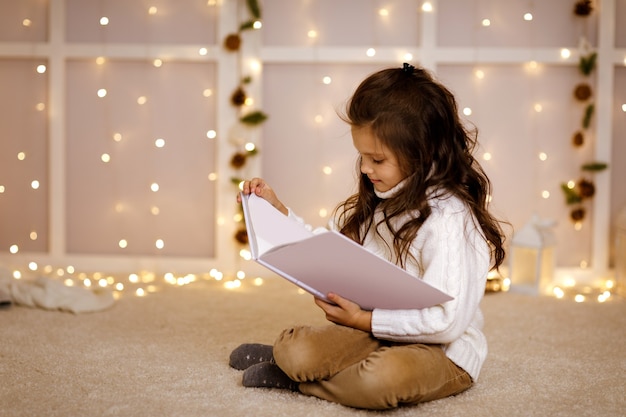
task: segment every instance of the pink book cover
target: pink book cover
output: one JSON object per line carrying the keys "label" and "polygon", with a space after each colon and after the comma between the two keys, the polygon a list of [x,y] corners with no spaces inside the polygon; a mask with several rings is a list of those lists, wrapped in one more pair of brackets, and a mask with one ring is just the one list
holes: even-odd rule
{"label": "pink book cover", "polygon": [[359,304],[364,309],[420,309],[437,305],[452,299],[450,296],[408,273],[396,265],[372,253],[352,240],[337,232],[331,231],[314,234],[299,223],[281,213],[265,200],[254,195],[246,196],[242,195],[242,201],[252,256],[255,261],[317,297],[324,299],[330,291]]}

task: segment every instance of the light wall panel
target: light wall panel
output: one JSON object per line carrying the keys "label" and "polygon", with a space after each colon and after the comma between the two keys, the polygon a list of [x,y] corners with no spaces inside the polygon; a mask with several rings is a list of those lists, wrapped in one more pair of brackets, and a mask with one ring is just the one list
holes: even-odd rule
{"label": "light wall panel", "polygon": [[[93,60],[70,60],[67,66],[67,218],[67,252],[72,253],[212,257],[214,253],[215,226],[214,182],[209,180],[209,174],[216,171],[216,142],[206,136],[215,127],[215,67],[211,64],[168,62],[157,68],[152,61],[107,61],[99,65]],[[160,240],[165,245],[160,250],[155,244]],[[97,93],[104,90],[107,94],[100,98]]]}
{"label": "light wall panel", "polygon": [[48,199],[50,188],[48,166],[48,108],[48,75],[45,71],[47,61],[43,59],[0,59],[0,90],[4,99],[0,100],[0,148],[0,248],[6,252],[10,249],[34,252],[46,252],[48,248]]}

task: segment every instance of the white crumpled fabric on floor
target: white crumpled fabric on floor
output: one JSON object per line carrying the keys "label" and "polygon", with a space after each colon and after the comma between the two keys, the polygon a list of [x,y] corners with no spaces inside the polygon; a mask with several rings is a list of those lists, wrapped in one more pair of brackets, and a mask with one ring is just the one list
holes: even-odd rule
{"label": "white crumpled fabric on floor", "polygon": [[50,310],[57,310],[75,313],[95,312],[110,308],[115,301],[112,293],[108,290],[94,291],[81,287],[68,287],[61,282],[42,276],[31,278],[14,279],[6,269],[0,269],[0,292],[10,299],[14,304]]}

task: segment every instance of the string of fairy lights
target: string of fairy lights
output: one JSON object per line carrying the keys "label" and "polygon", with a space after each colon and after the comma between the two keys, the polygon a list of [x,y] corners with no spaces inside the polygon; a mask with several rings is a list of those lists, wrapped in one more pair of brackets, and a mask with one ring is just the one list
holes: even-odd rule
{"label": "string of fairy lights", "polygon": [[[36,273],[62,280],[67,286],[82,286],[86,288],[105,288],[113,291],[116,296],[129,293],[138,296],[143,296],[159,290],[160,285],[184,286],[201,281],[221,281],[226,289],[238,289],[248,274],[240,269],[233,277],[229,277],[218,269],[213,269],[203,274],[177,274],[172,271],[159,276],[151,271],[134,272],[123,276],[99,272],[91,273],[76,271],[73,266],[56,267],[49,265],[40,266],[35,262],[30,262],[25,267],[12,270],[13,278],[19,280]],[[604,282],[599,295],[597,288],[585,287],[580,290],[572,279],[561,286],[555,287],[554,295],[559,298],[572,298],[580,303],[593,297],[600,302],[610,300],[614,283],[611,279]],[[481,16],[477,25],[483,28],[490,28],[495,17]],[[314,42],[319,36],[319,28],[304,28],[307,38]],[[389,8],[381,7],[374,11],[374,15],[382,19],[387,18],[392,12]],[[529,73],[534,73],[540,68],[541,62],[531,61],[524,66]],[[158,149],[166,148],[167,140],[157,135],[154,139],[154,147]],[[424,1],[420,7],[422,12],[427,13],[435,12],[432,2]],[[484,69],[476,68],[473,73],[477,81],[483,81],[487,75]],[[244,146],[244,152],[257,152],[256,144],[250,142],[236,144]],[[220,133],[210,127],[206,132],[206,138],[213,140],[219,138]],[[415,57],[409,52],[403,52],[398,57],[399,61],[411,62]],[[561,48],[560,55],[563,60],[568,60],[573,53],[569,48]],[[530,10],[523,13],[520,18],[528,22],[534,19],[534,11]],[[484,150],[480,156],[486,163],[495,157],[489,150]],[[367,57],[375,57],[377,52],[376,46],[365,48],[364,53]],[[34,70],[39,74],[45,74],[48,69],[46,64],[36,64]],[[37,178],[30,181],[30,187],[34,190],[38,189],[44,179]],[[536,157],[543,163],[550,159],[548,152],[540,151]],[[147,8],[146,13],[152,16],[159,14],[159,7],[152,5]],[[106,87],[101,87],[94,93],[101,98],[105,98],[109,92]],[[164,239],[159,238],[154,241],[154,246],[158,249],[163,249],[167,243]],[[12,254],[17,254],[20,250],[19,243],[12,243],[7,250]],[[110,153],[105,152],[100,155],[101,163],[108,164],[112,157]],[[23,27],[30,27],[38,23],[25,16],[22,21]],[[463,116],[470,117],[474,111],[471,106],[466,106],[461,109]],[[129,241],[121,236],[116,244],[122,249],[128,247]],[[98,22],[103,28],[110,24],[109,16],[101,16]],[[147,95],[137,97],[137,105],[141,106],[151,99]],[[206,88],[200,93],[206,97],[213,97],[215,93],[212,88]],[[160,68],[164,62],[164,58],[156,58],[151,62],[155,68]],[[239,256],[246,261],[250,259],[249,250],[242,248]],[[245,97],[241,104],[250,107],[254,102],[254,97]],[[116,142],[122,141],[124,137],[123,132],[115,132],[112,139]],[[258,30],[262,28],[261,21],[251,21],[251,30]],[[35,104],[35,110],[41,112],[46,110],[46,103],[40,102]],[[543,110],[542,102],[533,104],[533,111],[540,114]],[[259,277],[246,280],[257,286],[263,284],[263,279]],[[208,181],[217,181],[220,173],[212,172],[208,174]],[[156,194],[159,190],[159,183],[155,181],[150,184],[150,190]],[[322,83],[327,84],[332,83],[332,74],[322,76]],[[28,238],[35,241],[38,237],[38,230],[31,230]],[[17,155],[18,160],[24,160],[29,154],[25,151],[20,151]],[[546,189],[540,192],[543,199],[552,197],[550,191]],[[323,171],[324,175],[332,175],[331,165],[325,165]],[[505,279],[496,290],[506,290],[509,283]],[[207,7],[219,7],[217,0],[208,0]],[[96,64],[103,65],[106,61],[106,56],[96,58]],[[208,54],[207,48],[200,48],[197,53],[202,57]],[[160,208],[154,204],[150,209],[153,214],[158,214]],[[5,193],[7,186],[0,183],[0,197]],[[236,222],[243,222],[241,216],[237,213],[233,217]],[[320,216],[325,217],[329,212],[320,209]],[[626,113],[626,104],[621,104],[621,110]],[[315,119],[321,122],[321,116],[317,115]],[[575,227],[579,228],[580,224],[576,222]]]}

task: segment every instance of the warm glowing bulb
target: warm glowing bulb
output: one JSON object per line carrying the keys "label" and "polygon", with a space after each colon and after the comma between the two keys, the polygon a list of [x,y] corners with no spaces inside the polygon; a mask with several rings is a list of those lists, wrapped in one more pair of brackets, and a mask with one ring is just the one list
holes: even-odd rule
{"label": "warm glowing bulb", "polygon": [[328,214],[328,213],[327,209],[323,208],[319,210],[319,216],[322,218],[326,218]]}
{"label": "warm glowing bulb", "polygon": [[158,68],[162,66],[163,62],[161,59],[157,58],[158,59],[154,59],[153,64],[153,66]]}
{"label": "warm glowing bulb", "polygon": [[151,214],[156,215],[154,216],[159,215],[160,211],[159,207],[156,206],[152,206],[150,210]]}
{"label": "warm glowing bulb", "polygon": [[145,96],[140,96],[139,98],[138,96],[137,103],[140,105],[144,105],[147,101],[147,97]]}
{"label": "warm glowing bulb", "polygon": [[251,152],[255,150],[256,148],[255,144],[251,142],[247,142],[244,147],[246,151]]}
{"label": "warm glowing bulb", "polygon": [[150,15],[154,15],[156,14],[158,10],[157,7],[153,6],[151,6],[150,8],[149,6],[148,12]]}
{"label": "warm glowing bulb", "polygon": [[314,118],[315,123],[320,124],[323,122],[323,116],[321,115],[316,115]]}
{"label": "warm glowing bulb", "polygon": [[32,21],[30,19],[26,18],[27,19],[23,19],[22,24],[25,27],[30,27],[32,23]]}
{"label": "warm glowing bulb", "polygon": [[109,24],[109,18],[107,17],[101,17],[99,23],[100,21],[100,25],[105,26]]}
{"label": "warm glowing bulb", "polygon": [[10,253],[15,254],[19,251],[19,249],[18,245],[14,245],[16,244],[12,245],[11,245],[9,249]]}
{"label": "warm glowing bulb", "polygon": [[212,96],[213,92],[212,90],[207,88],[203,90],[203,95],[204,97],[208,97]]}
{"label": "warm glowing bulb", "polygon": [[165,145],[165,140],[161,138],[159,138],[155,140],[155,146],[158,148],[163,148]]}
{"label": "warm glowing bulb", "polygon": [[468,107],[465,107],[463,110],[463,114],[466,116],[470,116],[472,113],[472,109]]}
{"label": "warm glowing bulb", "polygon": [[122,139],[122,134],[120,133],[114,133],[113,138],[114,141],[116,142],[120,142]]}
{"label": "warm glowing bulb", "polygon": [[260,21],[255,21],[253,24],[253,28],[256,29],[261,29],[262,27],[262,22]]}
{"label": "warm glowing bulb", "polygon": [[560,56],[564,59],[566,59],[570,57],[571,56],[571,52],[569,49],[565,48],[564,48],[560,50]]}
{"label": "warm glowing bulb", "polygon": [[211,181],[216,181],[218,177],[217,173],[213,172],[208,174],[208,180]]}
{"label": "warm glowing bulb", "polygon": [[327,85],[331,84],[332,80],[330,76],[324,76],[322,80],[323,83]]}
{"label": "warm glowing bulb", "polygon": [[101,158],[102,162],[106,163],[110,162],[110,155],[106,153],[103,153],[101,156]]}
{"label": "warm glowing bulb", "polygon": [[45,110],[45,104],[40,102],[36,105],[36,109],[37,111],[41,111]]}
{"label": "warm glowing bulb", "polygon": [[404,61],[409,62],[413,60],[413,55],[414,54],[406,52],[403,57],[404,59]]}
{"label": "warm glowing bulb", "polygon": [[324,174],[328,175],[332,174],[332,168],[329,166],[324,166],[322,171],[323,171]]}
{"label": "warm glowing bulb", "polygon": [[542,198],[547,199],[550,197],[550,192],[548,190],[544,190],[543,192],[542,190],[541,196],[542,194]]}
{"label": "warm glowing bulb", "polygon": [[421,9],[425,12],[432,12],[433,10],[433,6],[431,2],[425,1],[422,5]]}
{"label": "warm glowing bulb", "polygon": [[29,261],[28,268],[32,271],[36,271],[38,268],[38,264],[36,262],[32,261],[30,263]]}
{"label": "warm glowing bulb", "polygon": [[475,71],[475,75],[477,79],[484,79],[485,75],[484,71],[479,69]]}
{"label": "warm glowing bulb", "polygon": [[126,239],[121,239],[118,243],[119,247],[123,249],[127,247],[128,245],[128,243]]}
{"label": "warm glowing bulb", "polygon": [[150,189],[154,192],[160,191],[159,190],[160,187],[159,187],[158,183],[153,183],[150,185]]}
{"label": "warm glowing bulb", "polygon": [[483,157],[483,160],[488,161],[492,159],[492,154],[488,152],[485,152],[482,157]]}
{"label": "warm glowing bulb", "polygon": [[535,111],[536,112],[538,113],[542,111],[543,109],[542,105],[539,103],[538,103],[533,106],[533,107]]}
{"label": "warm glowing bulb", "polygon": [[216,138],[217,135],[215,130],[208,130],[206,134],[207,138],[212,139]]}
{"label": "warm glowing bulb", "polygon": [[17,159],[21,161],[22,161],[26,158],[26,154],[23,152],[19,152],[17,155]]}
{"label": "warm glowing bulb", "polygon": [[622,104],[621,108],[623,112],[626,112],[626,104]]}
{"label": "warm glowing bulb", "polygon": [[569,180],[567,183],[567,187],[570,189],[574,189],[576,185],[575,181],[573,180]]}
{"label": "warm glowing bulb", "polygon": [[40,184],[38,180],[33,180],[31,183],[31,188],[36,190],[37,189],[40,187]]}
{"label": "warm glowing bulb", "polygon": [[490,21],[491,20],[486,18],[484,19],[483,19],[481,23],[483,27],[489,27],[491,23]]}
{"label": "warm glowing bulb", "polygon": [[307,36],[312,39],[314,39],[318,37],[317,31],[313,30],[309,30],[307,33]]}
{"label": "warm glowing bulb", "polygon": [[163,249],[164,247],[164,241],[161,239],[157,239],[155,243],[156,248],[159,249]]}
{"label": "warm glowing bulb", "polygon": [[208,49],[203,47],[204,48],[200,48],[198,52],[200,56],[206,56],[208,53]]}
{"label": "warm glowing bulb", "polygon": [[47,66],[42,64],[37,66],[36,71],[41,74],[45,73],[47,68],[45,67]]}
{"label": "warm glowing bulb", "polygon": [[544,152],[540,152],[538,156],[541,161],[546,161],[548,159],[548,155]]}
{"label": "warm glowing bulb", "polygon": [[96,58],[96,64],[99,65],[103,65],[106,61],[107,60],[103,57],[101,56]]}
{"label": "warm glowing bulb", "polygon": [[381,16],[389,16],[389,13],[388,9],[384,8],[380,8],[382,9],[379,9],[378,14]]}
{"label": "warm glowing bulb", "polygon": [[38,235],[36,231],[32,231],[29,236],[31,240],[35,241],[36,239],[37,241]]}
{"label": "warm glowing bulb", "polygon": [[523,17],[525,21],[532,21],[533,19],[533,15],[530,13],[525,13]]}
{"label": "warm glowing bulb", "polygon": [[107,94],[107,90],[103,88],[101,90],[100,88],[97,92],[98,97],[102,98],[106,96]]}
{"label": "warm glowing bulb", "polygon": [[366,52],[366,54],[368,57],[372,57],[376,55],[376,50],[373,48],[368,48]]}

